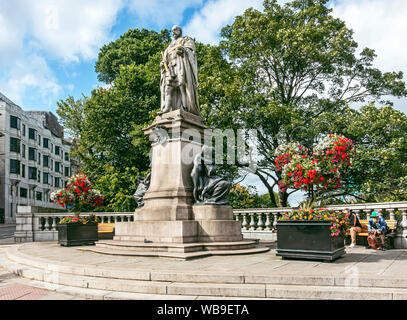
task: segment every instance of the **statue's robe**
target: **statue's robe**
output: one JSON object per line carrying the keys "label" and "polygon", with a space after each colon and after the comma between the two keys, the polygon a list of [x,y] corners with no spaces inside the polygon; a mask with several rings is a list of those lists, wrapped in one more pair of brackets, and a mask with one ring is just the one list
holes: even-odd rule
{"label": "statue's robe", "polygon": [[[161,81],[160,85],[161,89],[161,110],[165,109],[166,103],[165,99],[168,86],[177,87],[185,86],[185,93],[180,90],[174,90],[174,95],[175,102],[172,108],[179,109],[182,107],[187,111],[197,115],[200,115],[197,91],[198,83],[198,68],[197,63],[195,42],[192,38],[185,36],[174,40],[163,53],[164,62],[166,62],[169,69],[167,72],[165,68],[161,68]],[[183,55],[178,55],[176,52],[178,47],[183,51]],[[175,79],[171,79],[171,74],[176,75]],[[186,105],[182,105],[184,100]]]}

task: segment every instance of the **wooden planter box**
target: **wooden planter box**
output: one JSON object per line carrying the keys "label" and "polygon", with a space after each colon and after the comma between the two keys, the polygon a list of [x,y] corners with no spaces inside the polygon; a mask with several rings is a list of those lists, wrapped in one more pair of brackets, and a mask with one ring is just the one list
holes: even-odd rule
{"label": "wooden planter box", "polygon": [[58,238],[58,243],[62,246],[70,246],[89,245],[93,245],[98,239],[98,223],[89,223],[85,224],[77,223],[68,223],[66,224],[57,224]]}
{"label": "wooden planter box", "polygon": [[277,221],[277,256],[280,256],[284,258],[295,258],[317,260],[332,261],[346,254],[344,246],[344,240],[343,236],[338,236],[332,237],[330,229],[331,225],[331,221],[316,221],[299,220],[295,221]]}

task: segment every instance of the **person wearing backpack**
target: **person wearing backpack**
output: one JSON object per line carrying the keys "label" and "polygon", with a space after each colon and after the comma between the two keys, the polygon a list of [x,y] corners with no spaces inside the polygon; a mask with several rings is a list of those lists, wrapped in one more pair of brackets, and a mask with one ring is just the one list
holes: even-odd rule
{"label": "person wearing backpack", "polygon": [[388,227],[386,222],[384,218],[380,216],[378,216],[377,212],[373,211],[369,220],[368,223],[367,227],[369,235],[367,240],[368,240],[369,245],[371,248],[379,250],[379,249],[383,250],[387,250],[384,247],[385,241],[385,236],[388,230]]}

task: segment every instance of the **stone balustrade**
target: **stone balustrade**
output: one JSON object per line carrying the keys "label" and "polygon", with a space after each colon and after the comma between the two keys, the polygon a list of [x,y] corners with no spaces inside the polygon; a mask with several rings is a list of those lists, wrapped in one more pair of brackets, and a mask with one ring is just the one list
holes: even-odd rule
{"label": "stone balustrade", "polygon": [[[64,217],[72,214],[66,212],[58,213],[41,213],[41,208],[29,206],[19,206],[17,210],[16,223],[16,230],[14,236],[15,242],[48,241],[54,241],[58,239],[58,233],[56,227],[60,220]],[[98,212],[94,213],[98,218],[99,223],[112,223],[124,221],[132,221],[134,212],[118,212],[116,213]],[[80,216],[85,217],[93,213],[81,213]]]}
{"label": "stone balustrade", "polygon": [[[293,208],[256,208],[252,209],[244,209],[234,210],[234,216],[236,221],[241,221],[242,225],[242,233],[245,239],[256,239],[272,241],[276,241],[277,237],[277,231],[276,227],[279,216],[292,209]],[[407,248],[407,202],[387,202],[383,203],[365,203],[359,204],[337,205],[326,206],[325,208],[336,210],[343,210],[347,208],[361,219],[369,219],[372,211],[376,211],[381,216],[383,216],[387,219],[399,221],[399,227],[398,234],[395,240],[395,246],[401,248]],[[396,212],[398,213],[396,218]]]}
{"label": "stone balustrade", "polygon": [[[57,240],[56,224],[68,213],[41,213],[40,208],[28,206],[19,206],[16,221],[15,242],[40,241],[50,241]],[[277,221],[280,216],[293,208],[254,208],[252,209],[244,209],[234,210],[234,217],[236,221],[241,221],[242,227],[242,233],[245,239],[258,239],[268,241],[276,241],[277,237]],[[399,228],[397,236],[395,240],[395,246],[399,248],[407,248],[407,202],[388,202],[384,203],[371,203],[340,205],[325,206],[327,208],[340,211],[348,208],[353,212],[361,219],[369,219],[372,211],[376,211],[387,219],[395,220],[399,221]],[[95,214],[99,219],[99,223],[113,223],[123,221],[133,221],[133,212],[100,212]],[[81,213],[81,216],[86,216],[90,213]]]}

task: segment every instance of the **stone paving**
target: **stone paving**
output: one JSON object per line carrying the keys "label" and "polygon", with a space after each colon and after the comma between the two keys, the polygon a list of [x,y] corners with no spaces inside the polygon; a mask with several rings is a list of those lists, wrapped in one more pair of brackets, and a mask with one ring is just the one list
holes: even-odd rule
{"label": "stone paving", "polygon": [[29,243],[19,248],[19,252],[38,258],[58,262],[68,262],[74,264],[84,264],[90,266],[100,266],[117,267],[121,269],[146,270],[176,270],[181,272],[190,271],[200,271],[218,273],[238,273],[289,274],[330,275],[343,273],[352,268],[357,268],[360,275],[407,277],[407,249],[396,249],[384,251],[366,249],[361,246],[346,249],[347,255],[331,263],[319,261],[283,260],[275,254],[274,245],[270,245],[272,249],[268,252],[259,254],[227,256],[213,256],[187,261],[174,260],[170,258],[115,256],[106,255],[84,251],[77,247],[61,247],[55,241],[45,243]]}
{"label": "stone paving", "polygon": [[[115,269],[139,273],[146,272],[164,277],[166,272],[179,273],[181,278],[184,273],[191,273],[221,277],[227,274],[228,276],[263,277],[282,275],[286,276],[295,275],[311,276],[322,279],[331,276],[356,275],[362,279],[366,278],[370,281],[383,278],[393,282],[402,281],[407,282],[407,249],[396,249],[384,251],[368,250],[361,246],[353,248],[346,248],[347,255],[331,263],[318,261],[284,260],[277,256],[275,250],[275,244],[262,244],[271,247],[270,252],[249,255],[223,256],[212,256],[195,260],[181,261],[168,258],[116,256],[111,256],[85,251],[78,247],[61,247],[55,242],[27,243],[17,249],[21,254],[28,255],[36,259],[62,265],[86,265],[87,267]],[[30,287],[30,280],[13,275],[0,267],[0,299],[79,299],[80,287],[77,295],[63,294],[49,290]],[[0,245],[0,254],[6,250],[9,245]],[[142,300],[143,295],[139,295]],[[149,297],[154,299],[154,295]],[[203,297],[193,297],[198,299]],[[148,295],[143,296],[147,299]]]}
{"label": "stone paving", "polygon": [[[0,300],[81,300],[81,298],[71,295],[58,293],[53,291],[39,288],[30,285],[30,279],[23,278],[16,275],[6,270],[0,265]],[[4,252],[9,245],[0,244],[0,254]],[[10,244],[12,239],[6,239],[9,241],[4,241],[2,242]]]}

